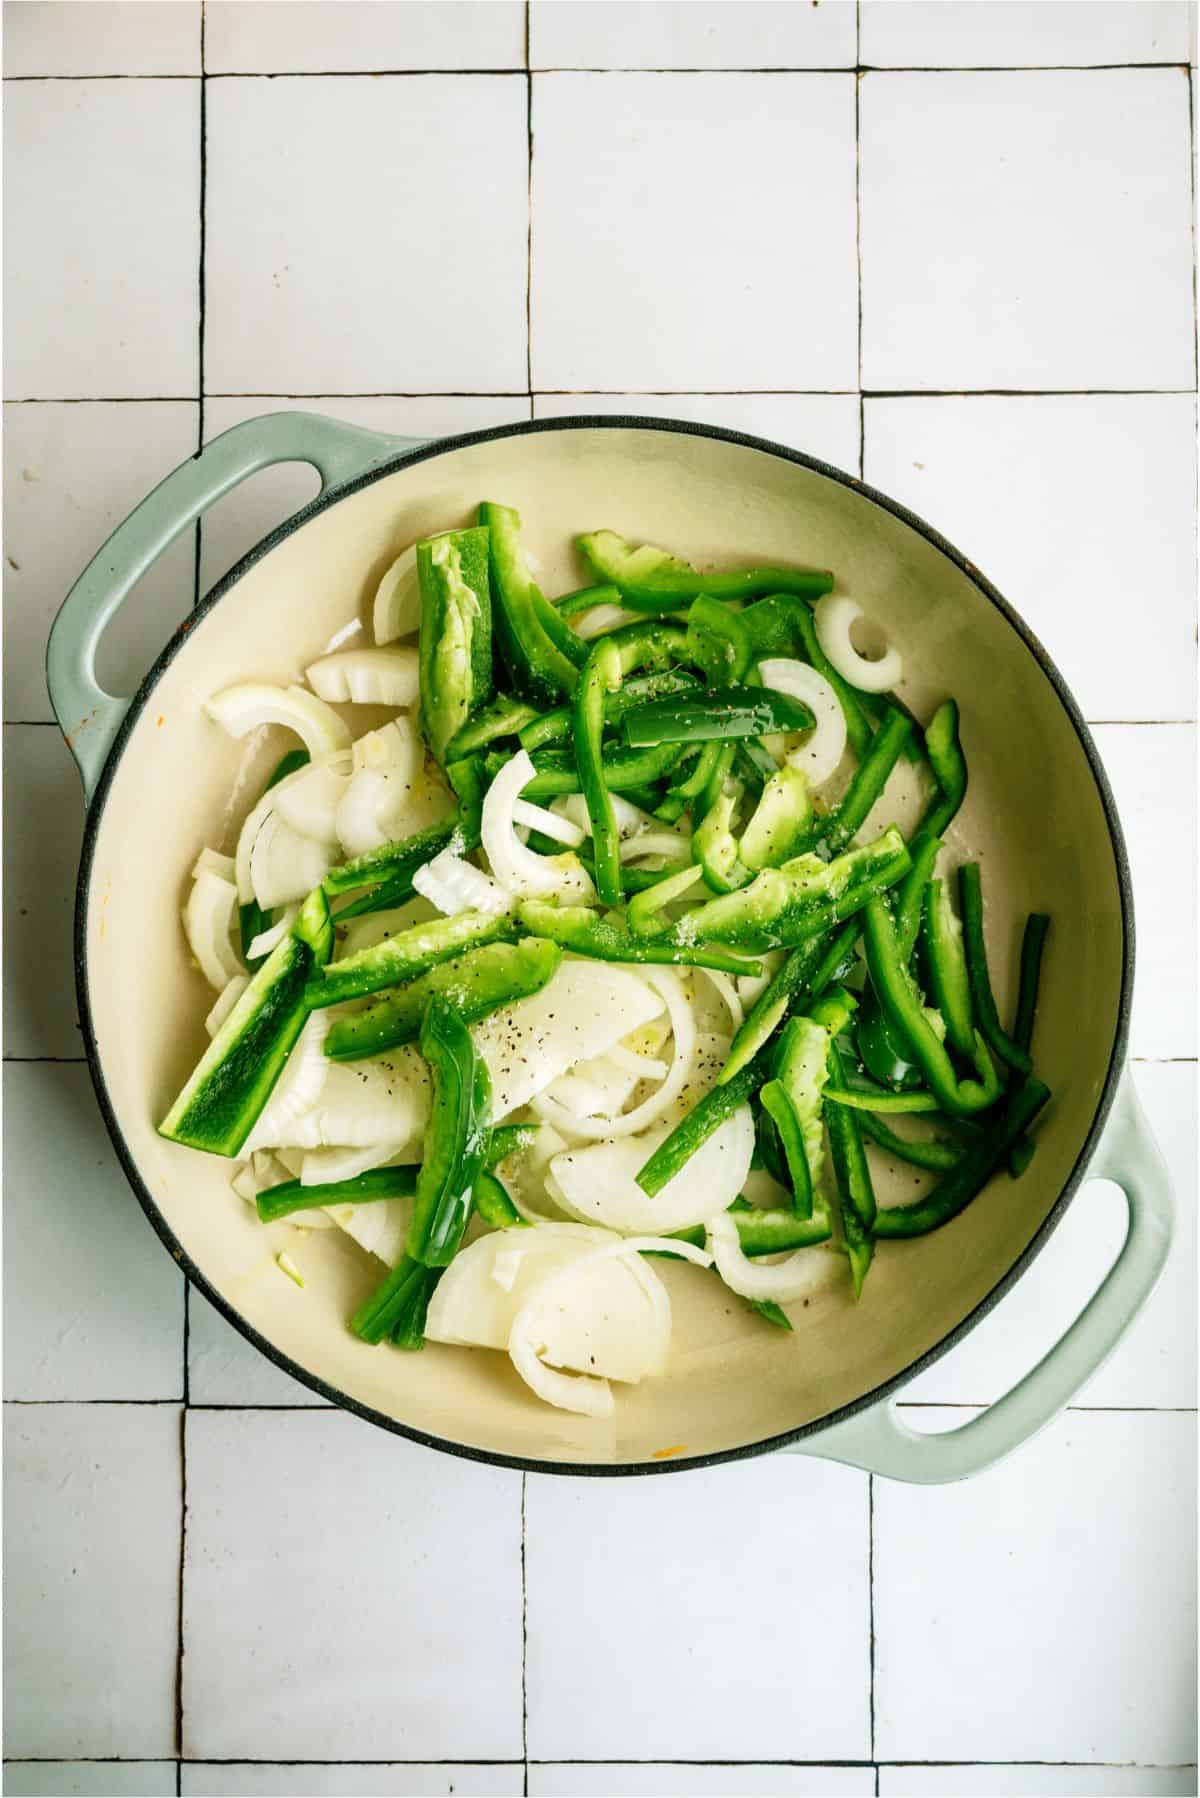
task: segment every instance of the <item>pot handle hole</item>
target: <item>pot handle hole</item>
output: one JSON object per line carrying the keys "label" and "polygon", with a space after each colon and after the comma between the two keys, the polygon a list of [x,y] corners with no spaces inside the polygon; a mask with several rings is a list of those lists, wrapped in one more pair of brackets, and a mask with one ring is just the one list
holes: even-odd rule
{"label": "pot handle hole", "polygon": [[53,709],[82,776],[86,801],[90,801],[131,700],[110,695],[99,686],[95,670],[96,649],[105,629],[140,579],[174,540],[216,502],[250,476],[277,463],[297,461],[312,465],[320,477],[322,493],[405,449],[418,447],[423,440],[389,436],[314,414],[280,412],[249,420],[228,430],[167,476],[113,533],[71,589],[54,622],[47,647],[47,683]]}
{"label": "pot handle hole", "polygon": [[998,1462],[1036,1434],[1066,1406],[1111,1354],[1156,1285],[1165,1263],[1172,1235],[1173,1211],[1170,1178],[1138,1099],[1127,1067],[1088,1178],[1111,1180],[1122,1189],[1128,1208],[1128,1229],[1116,1261],[1079,1316],[1037,1365],[1005,1395],[960,1426],[945,1433],[928,1434],[910,1428],[891,1397],[792,1445],[788,1451],[836,1460],[892,1479],[921,1484],[941,1484],[966,1478]]}

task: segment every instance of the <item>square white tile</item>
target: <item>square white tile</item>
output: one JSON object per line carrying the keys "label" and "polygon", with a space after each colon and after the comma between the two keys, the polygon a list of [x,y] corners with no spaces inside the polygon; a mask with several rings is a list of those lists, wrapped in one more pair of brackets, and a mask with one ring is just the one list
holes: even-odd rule
{"label": "square white tile", "polygon": [[1132,871],[1137,952],[1130,1053],[1140,1058],[1165,1059],[1196,1056],[1196,821],[1195,800],[1196,726],[1183,725],[1103,726],[1094,730],[1095,739],[1112,785],[1123,828]]}
{"label": "square white tile", "polygon": [[451,6],[437,0],[259,0],[207,0],[205,62],[208,73],[320,73],[361,71],[525,69],[523,0],[456,0]]}
{"label": "square white tile", "polygon": [[4,727],[5,783],[4,832],[5,881],[3,909],[6,964],[3,1010],[5,1054],[11,1057],[83,1057],[83,1048],[76,1006],[73,955],[74,890],[82,836],[83,804],[79,775],[57,727],[42,725]]}
{"label": "square white tile", "polygon": [[1187,60],[1191,6],[1184,0],[864,0],[861,9],[861,59],[867,66],[921,68],[1043,67],[1178,62]]}
{"label": "square white tile", "polygon": [[1126,69],[1116,71],[868,74],[861,80],[862,334],[863,386],[875,390],[1190,388],[1196,378],[1191,262],[1188,94],[1182,70]]}
{"label": "square white tile", "polygon": [[[58,402],[10,404],[4,408],[6,439],[4,486],[5,716],[11,720],[52,720],[45,679],[46,641],[53,618],[73,584],[109,534],[170,470],[196,452],[198,407],[195,401],[66,404]],[[116,693],[132,693],[194,598],[195,534],[190,528],[177,540],[132,593],[102,641],[97,670],[101,682]]]}
{"label": "square white tile", "polygon": [[207,113],[206,383],[220,393],[500,392],[526,389],[527,103],[523,76],[227,79],[210,84]]}
{"label": "square white tile", "polygon": [[517,1798],[523,1791],[523,1764],[361,1764],[313,1765],[249,1763],[185,1763],[181,1768],[181,1791],[185,1798],[451,1798]]}
{"label": "square white tile", "polygon": [[58,0],[7,0],[4,9],[4,77],[112,76],[116,75],[199,76],[200,71],[201,0],[90,0],[85,30],[77,9]]}
{"label": "square white tile", "polygon": [[196,392],[198,366],[200,131],[199,83],[149,79],[10,83],[5,94],[6,398],[179,397]]}
{"label": "square white tile", "polygon": [[7,1268],[4,1326],[4,1397],[24,1400],[181,1399],[183,1367],[183,1281],[128,1185],[103,1126],[87,1069],[77,1064],[9,1062],[4,1068],[5,1164],[4,1252]]}
{"label": "square white tile", "polygon": [[[1044,1249],[1014,1287],[966,1339],[904,1389],[903,1401],[949,1405],[989,1403],[1008,1390],[1043,1357],[1083,1308],[1112,1263],[1126,1233],[1127,1205],[1115,1185],[1099,1182],[1081,1189]],[[1135,1085],[1172,1175],[1177,1211],[1176,1240],[1162,1281],[1126,1339],[1074,1402],[1085,1406],[1194,1407],[1197,1401],[1194,1326],[1196,1311],[1196,1165],[1197,1069],[1193,1062],[1135,1063]]]}
{"label": "square white tile", "polygon": [[188,1347],[189,1401],[194,1405],[268,1406],[285,1405],[312,1406],[325,1404],[319,1395],[279,1368],[241,1335],[193,1285],[188,1294]]}
{"label": "square white tile", "polygon": [[530,65],[533,69],[622,69],[697,70],[853,68],[856,58],[856,21],[853,0],[824,0],[824,4],[780,6],[769,0],[663,0],[637,5],[612,5],[603,0],[532,0],[529,17]]}
{"label": "square white tile", "polygon": [[3,1774],[3,1790],[7,1798],[163,1798],[175,1792],[176,1766],[174,1761],[42,1762],[5,1762]]}
{"label": "square white tile", "polygon": [[[314,411],[387,434],[417,438],[444,437],[529,418],[529,402],[526,396],[436,395],[408,397],[369,397],[299,400],[252,398],[209,398],[205,404],[205,441],[247,419],[275,411]],[[262,472],[230,493],[203,518],[201,544],[201,591],[205,594],[228,569],[279,524],[314,498],[320,487],[316,471],[304,464],[284,464]]]}
{"label": "square white tile", "polygon": [[637,393],[603,394],[534,394],[534,417],[541,418],[572,416],[582,414],[651,416],[706,423],[768,438],[827,461],[844,470],[857,474],[860,457],[860,407],[855,394],[667,394]]}
{"label": "square white tile", "polygon": [[[1196,716],[1196,403],[1190,395],[1043,395],[865,400],[865,478],[924,517],[983,569],[1032,626],[1060,667],[1087,717],[1098,719],[1190,719]],[[1112,622],[1127,612],[1137,616],[1137,630],[1122,632],[1116,653]]]}
{"label": "square white tile", "polygon": [[435,1454],[332,1410],[327,1412],[198,1412],[188,1415],[188,1523],[184,1597],[184,1752],[189,1758],[400,1759],[513,1759],[522,1755],[520,1475]]}
{"label": "square white tile", "polygon": [[[537,1760],[806,1760],[867,1758],[870,1752],[867,1482],[863,1475],[831,1464],[772,1457],[666,1478],[611,1481],[530,1477],[526,1489],[527,1667],[528,1753]],[[820,1553],[763,1557],[761,1532],[753,1519],[804,1518],[820,1538]],[[794,1678],[797,1641],[820,1645],[805,1656],[803,1681]]]}
{"label": "square white tile", "polygon": [[879,1789],[882,1798],[1194,1798],[1197,1788],[1195,1767],[1097,1766],[1032,1764],[927,1766],[880,1766]]}
{"label": "square white tile", "polygon": [[180,1414],[176,1406],[6,1406],[4,1490],[5,1528],[5,1748],[14,1757],[156,1758],[174,1755],[181,1483]]}
{"label": "square white tile", "polygon": [[851,74],[563,74],[533,78],[532,365],[535,388],[546,390],[837,390],[857,387],[857,277],[855,247],[855,99]]}
{"label": "square white tile", "polygon": [[1195,1417],[1186,1415],[1069,1412],[1004,1464],[964,1483],[928,1489],[880,1480],[874,1486],[875,1750],[881,1759],[1183,1763],[1195,1749]]}
{"label": "square white tile", "polygon": [[734,1792],[737,1798],[867,1798],[875,1792],[874,1771],[871,1767],[762,1765],[744,1763],[711,1765],[648,1763],[606,1764],[557,1763],[532,1764],[529,1769],[529,1798],[709,1798],[727,1798]]}

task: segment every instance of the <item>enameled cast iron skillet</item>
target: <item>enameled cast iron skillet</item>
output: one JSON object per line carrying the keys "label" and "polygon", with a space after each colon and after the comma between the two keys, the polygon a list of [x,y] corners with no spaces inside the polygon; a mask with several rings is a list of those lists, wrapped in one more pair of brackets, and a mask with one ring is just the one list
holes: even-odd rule
{"label": "enameled cast iron skillet", "polygon": [[[235,427],[169,476],[113,535],[71,592],[51,632],[47,673],[56,714],[82,773],[89,804],[75,915],[78,997],[89,1065],[113,1144],[149,1219],[185,1273],[263,1353],[323,1395],[385,1427],[446,1450],[537,1471],[659,1473],[787,1446],[918,1482],[956,1479],[994,1461],[1047,1422],[1108,1355],[1154,1286],[1169,1248],[1169,1183],[1124,1071],[1133,970],[1132,898],[1121,831],[1099,755],[1065,683],[1027,627],[971,564],[914,515],[835,469],[769,442],[685,423],[586,417],[520,424],[431,443],[385,437],[309,414],[277,414]],[[333,1230],[306,1239],[303,1293],[273,1266],[288,1226],[261,1227],[229,1186],[229,1164],[162,1141],[154,1128],[200,1053],[210,994],[189,960],[179,925],[180,895],[199,846],[229,843],[228,799],[243,752],[205,717],[202,700],[239,678],[293,680],[369,597],[388,562],[419,535],[468,521],[481,497],[519,507],[550,593],[579,585],[567,545],[575,532],[603,524],[719,565],[734,558],[828,566],[905,650],[907,700],[922,717],[948,692],[960,699],[971,779],[954,846],[983,858],[993,929],[989,945],[998,991],[1011,992],[1015,938],[1029,908],[1055,915],[1038,1018],[1037,1066],[1054,1091],[1030,1171],[1016,1183],[1003,1174],[953,1224],[919,1242],[884,1244],[860,1305],[839,1290],[813,1299],[790,1337],[766,1329],[740,1305],[720,1303],[710,1276],[684,1265],[669,1271],[676,1328],[666,1377],[621,1390],[612,1421],[576,1418],[535,1401],[500,1355],[433,1347],[414,1357],[362,1345],[344,1322],[372,1278],[360,1251]],[[890,1402],[906,1380],[959,1339],[1025,1270],[1087,1175],[1115,1179],[1128,1197],[1129,1235],[1103,1286],[1048,1356],[1015,1390],[956,1431],[926,1438],[909,1430]],[[97,639],[140,575],[207,507],[256,470],[295,459],[316,467],[322,494],[236,566],[172,638],[131,702],[104,694],[93,675]]]}

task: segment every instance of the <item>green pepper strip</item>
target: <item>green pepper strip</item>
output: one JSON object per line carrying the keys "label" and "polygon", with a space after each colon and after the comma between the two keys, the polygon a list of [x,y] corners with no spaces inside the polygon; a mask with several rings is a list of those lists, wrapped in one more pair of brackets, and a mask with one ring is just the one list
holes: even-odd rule
{"label": "green pepper strip", "polygon": [[934,1138],[915,1138],[902,1136],[890,1129],[877,1115],[865,1110],[856,1110],[855,1114],[861,1131],[895,1158],[910,1164],[937,1171],[946,1171],[956,1166],[963,1156],[964,1150],[959,1146]]}
{"label": "green pepper strip", "polygon": [[757,1090],[769,1074],[766,1057],[759,1055],[730,1080],[711,1089],[670,1133],[641,1167],[636,1175],[637,1185],[652,1198],[670,1181],[722,1123]]}
{"label": "green pepper strip", "polygon": [[353,1316],[350,1326],[352,1332],[366,1342],[376,1345],[409,1315],[414,1297],[425,1288],[428,1270],[405,1255]]}
{"label": "green pepper strip", "polygon": [[[493,600],[493,619],[498,646],[514,686],[521,696],[537,704],[555,703],[562,694],[573,694],[579,674],[573,658],[556,639],[558,626],[570,630],[544,599],[531,578],[520,537],[520,515],[514,508],[486,501],[479,507],[479,522],[488,529],[488,564]],[[555,636],[547,629],[547,615],[554,618]]]}
{"label": "green pepper strip", "polygon": [[752,951],[770,947],[789,947],[810,936],[819,935],[855,913],[908,872],[911,861],[902,834],[893,825],[872,842],[852,849],[825,864],[816,855],[805,855],[759,873],[747,887],[708,901],[672,927],[676,940],[725,941]]}
{"label": "green pepper strip", "polygon": [[899,888],[895,903],[895,917],[898,942],[905,960],[910,959],[921,927],[924,896],[942,845],[942,839],[924,830],[917,830],[909,844],[913,865]]}
{"label": "green pepper strip", "polygon": [[856,771],[849,788],[827,824],[824,834],[830,848],[836,852],[849,845],[881,794],[898,757],[911,736],[911,724],[903,713],[890,708],[885,721],[873,739],[867,755]]}
{"label": "green pepper strip", "polygon": [[909,1204],[880,1210],[875,1222],[876,1238],[906,1238],[927,1234],[954,1218],[977,1196],[1050,1098],[1050,1090],[1038,1079],[1029,1078],[1013,1089],[1005,1109],[989,1129],[927,1195]]}
{"label": "green pepper strip", "polygon": [[488,566],[489,532],[476,526],[422,540],[415,548],[421,599],[419,646],[420,709],[422,730],[438,763],[446,763],[446,746],[473,713],[490,700],[493,691],[492,608]]}
{"label": "green pepper strip", "polygon": [[924,1114],[936,1112],[940,1109],[939,1102],[933,1093],[926,1090],[896,1092],[852,1078],[844,1088],[837,1091],[826,1090],[826,1098],[844,1108],[865,1112],[895,1114]]}
{"label": "green pepper strip", "polygon": [[490,705],[467,721],[446,746],[447,761],[460,759],[482,750],[498,738],[517,735],[540,716],[535,707],[511,696],[500,694]]}
{"label": "green pepper strip", "polygon": [[[239,907],[239,926],[241,953],[248,970],[253,974],[267,960],[265,955],[250,959],[249,946],[259,934],[270,927],[272,914],[261,907],[252,899]],[[286,777],[308,764],[310,759],[308,750],[300,749],[288,752],[281,758],[263,787],[264,794]]]}
{"label": "green pepper strip", "polygon": [[[668,668],[629,680],[616,692],[606,695],[604,714],[606,728],[619,724],[626,712],[648,700],[695,689],[697,684],[694,676],[681,668]],[[573,721],[573,708],[563,706],[537,717],[518,732],[522,747],[530,751],[570,739]]]}
{"label": "green pepper strip", "polygon": [[778,691],[744,686],[714,687],[686,696],[668,696],[645,703],[627,711],[622,723],[626,739],[635,746],[666,742],[722,742],[811,728],[815,718],[808,706]]}
{"label": "green pepper strip", "polygon": [[922,821],[922,828],[937,836],[942,836],[961,806],[968,784],[967,765],[962,751],[959,732],[959,709],[955,700],[949,699],[938,708],[925,731],[925,748],[939,788],[939,795],[931,804]]}
{"label": "green pepper strip", "polygon": [[[794,1212],[780,1209],[761,1209],[735,1202],[729,1212],[736,1224],[742,1252],[751,1257],[787,1252],[827,1241],[833,1232],[829,1206],[823,1198],[819,1198],[810,1215],[801,1217]],[[706,1234],[703,1224],[669,1233],[671,1238],[703,1248]]]}
{"label": "green pepper strip", "polygon": [[687,602],[701,597],[720,601],[753,599],[764,595],[789,592],[814,601],[833,588],[833,575],[826,571],[787,569],[764,567],[726,573],[706,574],[666,569],[643,580],[616,580],[624,603],[629,609],[654,613],[677,609]]}
{"label": "green pepper strip", "polygon": [[[470,834],[459,817],[455,816],[438,822],[399,842],[389,843],[331,869],[321,884],[331,898],[361,887],[383,883],[393,890],[407,884],[406,898],[412,891],[412,875],[451,841],[457,830],[464,830],[464,853],[478,845],[478,838],[471,844]],[[342,910],[339,919],[354,914]]]}
{"label": "green pepper strip", "polygon": [[873,736],[871,724],[854,689],[839,675],[821,649],[812,616],[808,609],[797,607],[796,623],[809,664],[823,675],[833,689],[841,705],[846,722],[848,742],[861,761],[869,752]]}
{"label": "green pepper strip", "polygon": [[973,1057],[979,1078],[959,1081],[947,1051],[926,1018],[917,993],[901,957],[891,916],[884,901],[874,898],[862,911],[864,948],[872,984],[884,1008],[909,1045],[937,1104],[952,1116],[969,1116],[995,1103],[1003,1087],[990,1059],[983,1037],[975,1032]]}
{"label": "green pepper strip", "polygon": [[586,907],[559,907],[531,899],[518,906],[519,921],[530,931],[556,942],[575,953],[593,959],[622,963],[697,966],[739,975],[761,972],[761,963],[713,944],[680,945],[634,937],[607,918],[602,918]]}
{"label": "green pepper strip", "polygon": [[1000,1024],[990,979],[983,927],[983,901],[979,863],[966,863],[959,868],[959,884],[965,956],[973,1008],[982,1035],[997,1056],[1019,1074],[1028,1075],[1033,1067],[1028,1051],[1010,1037]]}
{"label": "green pepper strip", "polygon": [[474,1206],[482,1222],[494,1229],[506,1229],[526,1226],[528,1222],[517,1210],[503,1184],[493,1173],[486,1169],[481,1169],[475,1174],[474,1189]]}
{"label": "green pepper strip", "polygon": [[[855,1297],[860,1297],[873,1255],[872,1231],[876,1221],[877,1205],[868,1162],[856,1114],[847,1108],[834,1107],[825,1114],[840,1208],[843,1234],[850,1265]],[[842,1084],[842,1058],[836,1041],[831,1041],[829,1051],[829,1081],[826,1091],[836,1091]]]}
{"label": "green pepper strip", "polygon": [[428,1307],[433,1293],[441,1277],[441,1270],[424,1268],[406,1289],[390,1332],[390,1340],[393,1346],[408,1351],[418,1351],[424,1348]]}
{"label": "green pepper strip", "polygon": [[703,871],[703,863],[697,862],[675,872],[645,888],[631,900],[627,913],[627,920],[630,932],[637,938],[654,937],[670,928],[670,920],[664,916],[666,906],[692,890]]}
{"label": "green pepper strip", "polygon": [[[630,792],[657,780],[672,771],[682,757],[682,746],[672,743],[645,749],[618,748],[604,753],[602,759],[603,779],[610,792]],[[534,754],[535,777],[522,791],[522,799],[541,800],[581,791],[582,786],[574,756],[551,748]],[[490,780],[509,759],[502,754],[487,758],[485,770]]]}
{"label": "green pepper strip", "polygon": [[554,943],[533,937],[513,942],[493,942],[438,964],[359,1011],[335,1019],[325,1039],[324,1053],[331,1058],[344,1061],[357,1060],[418,1039],[426,1005],[438,996],[452,1005],[465,1024],[476,1022],[502,1006],[542,990],[562,961],[562,950]]}
{"label": "green pepper strip", "polygon": [[793,1329],[791,1322],[777,1302],[768,1300],[747,1301],[748,1308],[770,1324],[791,1333]]}
{"label": "green pepper strip", "polygon": [[298,1179],[289,1180],[263,1190],[257,1195],[256,1204],[260,1221],[268,1223],[296,1212],[338,1204],[356,1204],[379,1201],[410,1195],[415,1191],[416,1166],[377,1167],[351,1179],[314,1185],[302,1185]]}
{"label": "green pepper strip", "polygon": [[813,1194],[812,1179],[805,1149],[800,1121],[787,1090],[777,1078],[763,1084],[759,1094],[759,1101],[776,1127],[783,1150],[793,1196],[793,1211],[798,1218],[810,1218],[813,1208]]}
{"label": "green pepper strip", "polygon": [[431,1071],[433,1093],[407,1246],[408,1255],[428,1267],[445,1267],[457,1252],[470,1213],[474,1182],[485,1158],[491,1081],[466,1025],[452,1008],[439,999],[429,1003],[419,1045]]}
{"label": "green pepper strip", "polygon": [[612,585],[606,584],[576,590],[551,602],[554,607],[564,618],[569,618],[604,604],[621,605],[620,589]]}
{"label": "green pepper strip", "polygon": [[909,762],[918,765],[926,759],[924,749],[924,732],[919,720],[909,707],[892,691],[869,693],[856,689],[860,704],[877,727],[884,722],[889,708],[897,709],[910,720],[911,734],[902,753]]}
{"label": "green pepper strip", "polygon": [[516,921],[510,912],[494,916],[472,910],[399,932],[384,941],[337,962],[306,988],[305,999],[311,1009],[319,1009],[402,983],[470,949],[512,938],[516,933]]}
{"label": "green pepper strip", "polygon": [[487,1171],[491,1171],[512,1154],[527,1150],[535,1143],[540,1125],[535,1124],[497,1125],[489,1133],[484,1162]]}
{"label": "green pepper strip", "polygon": [[718,1078],[718,1085],[732,1080],[765,1045],[783,1021],[793,1003],[801,1004],[850,970],[859,931],[857,921],[845,925],[831,937],[814,936],[802,942],[789,953],[734,1035],[726,1064]]}
{"label": "green pepper strip", "polygon": [[574,712],[575,760],[591,824],[596,887],[602,903],[610,908],[620,902],[622,892],[620,874],[619,837],[612,800],[604,779],[602,749],[605,697],[619,688],[622,677],[621,657],[615,638],[606,638],[593,647],[580,678],[576,694]]}
{"label": "green pepper strip", "polygon": [[940,879],[931,881],[925,896],[923,935],[931,990],[934,1002],[945,1019],[947,1035],[951,1048],[964,1057],[972,1056],[974,1043],[974,1019],[971,987],[961,925],[953,910],[946,883]]}
{"label": "green pepper strip", "polygon": [[1047,914],[1035,913],[1028,914],[1021,946],[1018,1005],[1012,1036],[1017,1045],[1027,1053],[1031,1048],[1038,994],[1041,963],[1045,940],[1051,921]]}

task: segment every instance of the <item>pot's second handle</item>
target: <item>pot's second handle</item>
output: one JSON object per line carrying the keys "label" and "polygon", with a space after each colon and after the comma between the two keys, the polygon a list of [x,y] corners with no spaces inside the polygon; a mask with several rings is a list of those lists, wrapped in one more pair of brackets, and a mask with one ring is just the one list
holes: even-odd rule
{"label": "pot's second handle", "polygon": [[138,581],[169,545],[214,503],[255,472],[280,462],[305,461],[319,472],[322,493],[403,449],[417,447],[422,440],[388,436],[311,413],[266,414],[229,429],[169,475],[118,527],[74,585],[54,621],[47,648],[47,682],[52,706],[81,774],[88,802],[131,700],[112,696],[100,689],[95,676],[95,652],[104,630]]}
{"label": "pot's second handle", "polygon": [[960,1427],[940,1435],[911,1430],[889,1399],[795,1444],[793,1451],[836,1460],[910,1483],[937,1484],[963,1479],[1001,1460],[1051,1421],[1106,1360],[1152,1291],[1162,1271],[1172,1236],[1173,1208],[1169,1175],[1140,1106],[1127,1068],[1089,1178],[1109,1178],[1122,1188],[1128,1205],[1128,1232],[1114,1265],[1079,1317],[1035,1368],[1008,1393]]}

